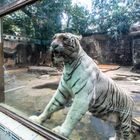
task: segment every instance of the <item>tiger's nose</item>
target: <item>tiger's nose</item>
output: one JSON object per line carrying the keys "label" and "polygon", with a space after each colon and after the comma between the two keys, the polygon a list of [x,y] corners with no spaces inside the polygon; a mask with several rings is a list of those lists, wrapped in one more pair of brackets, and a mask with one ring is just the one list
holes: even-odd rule
{"label": "tiger's nose", "polygon": [[59,45],[56,41],[55,42],[54,40],[51,44],[51,47],[54,49],[60,46]]}

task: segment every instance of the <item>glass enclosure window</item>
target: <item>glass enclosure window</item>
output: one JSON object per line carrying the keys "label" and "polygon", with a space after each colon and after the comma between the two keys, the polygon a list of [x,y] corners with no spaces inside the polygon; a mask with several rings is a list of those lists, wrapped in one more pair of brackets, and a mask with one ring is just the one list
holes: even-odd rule
{"label": "glass enclosure window", "polygon": [[[42,0],[3,17],[3,44],[4,62],[5,102],[0,104],[26,118],[28,118],[33,115],[40,115],[55,94],[56,90],[60,92],[53,106],[60,105],[61,108],[65,104],[64,108],[56,112],[48,119],[40,124],[52,130],[54,127],[62,125],[71,109],[76,97],[78,97],[74,112],[75,112],[75,118],[81,110],[82,119],[77,122],[69,138],[73,140],[105,140],[114,136],[116,131],[111,123],[98,119],[99,117],[103,117],[107,114],[107,118],[112,118],[110,114],[111,112],[119,113],[118,106],[127,106],[125,112],[129,111],[127,108],[131,103],[125,95],[124,92],[117,87],[118,86],[131,96],[133,99],[135,104],[132,112],[133,116],[133,125],[140,127],[140,106],[140,49],[139,50],[140,42],[139,6],[139,2],[136,0],[131,1],[125,0],[125,2],[121,0],[117,2],[110,0],[105,1],[91,0],[86,1],[63,0],[56,1]],[[88,57],[79,56],[80,53],[73,54],[72,57],[70,52],[80,50],[78,49],[72,49],[77,45],[79,40],[83,49],[92,60]],[[67,49],[67,56],[64,56],[61,49],[52,54],[50,46],[57,47],[66,44]],[[0,0],[0,8],[6,4],[6,5],[16,1],[17,0]],[[54,37],[55,33],[66,33],[68,32],[77,35],[73,37],[69,34],[66,34],[69,36],[59,36],[60,34]],[[93,101],[89,103],[90,109],[82,112],[81,108],[84,110],[89,98]],[[115,82],[118,85],[112,84],[112,80],[106,80],[104,74]],[[62,98],[66,98],[70,100],[67,103],[61,102]],[[135,133],[135,140],[139,140],[140,138],[139,133]],[[61,77],[67,69],[71,69],[65,74],[63,82]],[[94,90],[96,90],[90,98],[87,93],[89,93]],[[59,58],[63,57],[63,61],[56,63]],[[82,103],[77,110],[78,102]],[[93,85],[88,81],[92,81],[93,76]],[[117,120],[113,117],[113,123]],[[84,89],[85,94],[81,93]],[[121,123],[119,119],[117,124]],[[80,35],[83,38],[80,40]],[[72,40],[74,37],[77,40]],[[113,110],[106,111],[108,110],[113,108]],[[79,93],[83,94],[81,97]],[[57,41],[52,43],[53,40]],[[70,68],[66,66],[67,64]]]}
{"label": "glass enclosure window", "polygon": [[13,3],[17,1],[18,0],[0,0],[0,8],[1,8],[8,5]]}

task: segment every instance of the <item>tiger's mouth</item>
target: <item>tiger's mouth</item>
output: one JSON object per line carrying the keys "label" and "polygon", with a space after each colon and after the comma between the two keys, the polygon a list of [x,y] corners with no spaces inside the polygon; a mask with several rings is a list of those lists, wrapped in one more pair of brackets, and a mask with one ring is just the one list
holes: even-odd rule
{"label": "tiger's mouth", "polygon": [[56,62],[60,62],[64,61],[63,52],[59,50],[53,50],[52,53],[52,60],[54,60]]}
{"label": "tiger's mouth", "polygon": [[63,55],[62,51],[57,50],[53,50],[55,51],[52,51],[53,57],[60,58],[58,57],[63,57]]}

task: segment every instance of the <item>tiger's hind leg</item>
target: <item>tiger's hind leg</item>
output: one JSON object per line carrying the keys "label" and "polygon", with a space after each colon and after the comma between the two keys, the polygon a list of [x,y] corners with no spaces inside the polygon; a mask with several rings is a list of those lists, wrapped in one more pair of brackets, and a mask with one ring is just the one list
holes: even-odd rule
{"label": "tiger's hind leg", "polygon": [[123,113],[120,114],[120,123],[116,128],[116,132],[118,139],[119,140],[131,140],[131,126],[132,116],[130,111]]}
{"label": "tiger's hind leg", "polygon": [[131,140],[131,119],[129,117],[128,121],[127,121],[123,124],[121,126],[122,133],[124,140]]}

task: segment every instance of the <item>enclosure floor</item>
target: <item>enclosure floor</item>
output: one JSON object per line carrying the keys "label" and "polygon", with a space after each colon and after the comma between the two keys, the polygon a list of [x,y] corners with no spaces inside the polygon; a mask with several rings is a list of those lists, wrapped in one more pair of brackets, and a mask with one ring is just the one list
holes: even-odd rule
{"label": "enclosure floor", "polygon": [[[5,104],[9,105],[21,111],[16,113],[23,115],[19,112],[23,112],[27,117],[34,114],[39,114],[45,107],[53,95],[58,85],[60,79],[60,75],[51,76],[46,74],[47,75],[42,75],[39,73],[28,73],[26,69],[19,70],[15,69],[17,70],[8,71],[5,75]],[[109,76],[116,81],[118,85],[119,85],[126,90],[131,94],[135,101],[135,107],[134,116],[140,116],[140,75],[135,73],[130,72],[131,67],[122,67],[118,69],[118,66],[111,66],[103,65],[105,66],[100,66],[101,70],[103,71]],[[77,125],[75,129],[70,137],[73,140],[101,140],[102,138],[102,133],[97,133],[96,129],[94,127],[93,117],[88,112],[83,118]],[[69,109],[70,108],[65,108],[65,109],[58,112],[53,115],[51,119],[43,123],[44,126],[51,129],[56,126],[61,124],[64,120]],[[111,69],[112,71],[109,70]]]}

